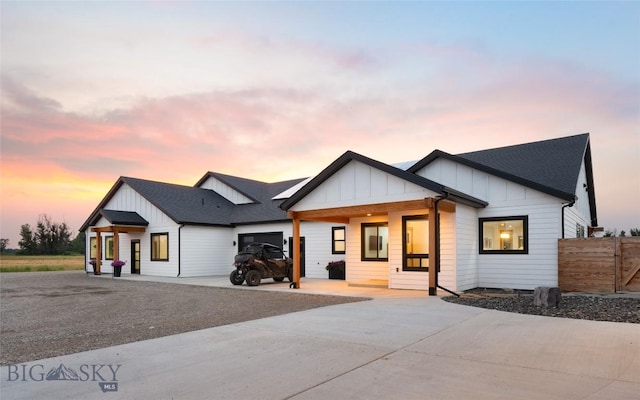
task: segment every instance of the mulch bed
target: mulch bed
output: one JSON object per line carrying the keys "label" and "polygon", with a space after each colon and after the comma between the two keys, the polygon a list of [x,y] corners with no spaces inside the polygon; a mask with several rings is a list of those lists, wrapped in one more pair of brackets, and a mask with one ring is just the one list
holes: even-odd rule
{"label": "mulch bed", "polygon": [[640,297],[636,296],[587,294],[562,294],[561,302],[559,307],[540,307],[533,305],[533,291],[506,291],[498,289],[476,289],[466,292],[458,298],[452,296],[443,298],[443,300],[457,304],[509,312],[533,315],[601,321],[632,323],[640,323]]}
{"label": "mulch bed", "polygon": [[192,331],[337,304],[368,300],[363,298],[238,289],[112,279],[108,276],[96,277],[80,271],[65,272],[4,273],[0,275],[0,365],[14,364]]}

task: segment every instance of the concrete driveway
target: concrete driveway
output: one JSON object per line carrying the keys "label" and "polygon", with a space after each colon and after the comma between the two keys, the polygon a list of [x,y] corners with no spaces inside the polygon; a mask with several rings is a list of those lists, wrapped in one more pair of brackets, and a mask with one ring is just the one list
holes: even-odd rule
{"label": "concrete driveway", "polygon": [[[198,331],[2,368],[1,399],[87,398],[94,399],[467,399],[640,399],[640,325],[529,316],[455,305],[421,292],[397,291],[362,287],[350,288],[342,282],[323,281],[313,288],[310,280],[299,291],[324,290],[322,284],[341,286],[345,291],[373,297],[371,301],[332,306]],[[261,285],[258,290],[284,290],[282,285]],[[52,379],[66,376],[67,380],[45,380],[50,370]]]}

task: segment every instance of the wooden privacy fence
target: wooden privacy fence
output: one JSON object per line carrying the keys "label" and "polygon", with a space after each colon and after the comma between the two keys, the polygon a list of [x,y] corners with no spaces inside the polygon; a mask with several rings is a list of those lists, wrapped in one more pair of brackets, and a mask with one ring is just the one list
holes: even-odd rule
{"label": "wooden privacy fence", "polygon": [[564,292],[601,292],[606,293],[625,292],[640,292],[640,237],[608,237],[606,238],[563,239],[558,240],[558,281],[560,289]]}

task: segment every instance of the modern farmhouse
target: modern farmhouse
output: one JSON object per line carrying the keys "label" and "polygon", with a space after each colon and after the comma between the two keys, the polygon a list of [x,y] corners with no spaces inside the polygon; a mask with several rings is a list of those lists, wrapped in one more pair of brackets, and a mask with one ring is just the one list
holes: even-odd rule
{"label": "modern farmhouse", "polygon": [[119,179],[81,227],[88,237],[86,255],[104,272],[111,272],[110,260],[119,259],[127,262],[122,272],[164,276],[185,277],[225,275],[231,272],[233,257],[244,244],[255,241],[272,243],[284,248],[294,260],[296,271],[295,283],[300,286],[300,277],[327,278],[325,267],[330,261],[345,260],[347,282],[377,281],[392,289],[428,289],[431,295],[439,288],[456,291],[479,287],[527,289],[558,285],[557,239],[588,236],[597,225],[597,219],[589,134],[572,136],[454,155],[436,149],[419,161],[393,166],[347,151],[315,177],[275,183],[266,183],[212,172],[208,172],[192,187],[125,177]]}

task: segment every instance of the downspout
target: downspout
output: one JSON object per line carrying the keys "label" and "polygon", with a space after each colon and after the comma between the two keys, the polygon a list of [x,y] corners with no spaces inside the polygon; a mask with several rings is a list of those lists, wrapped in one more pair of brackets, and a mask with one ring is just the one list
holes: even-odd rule
{"label": "downspout", "polygon": [[180,277],[181,273],[181,230],[184,226],[182,223],[179,227],[178,232],[178,273],[177,277]]}
{"label": "downspout", "polygon": [[438,208],[438,203],[443,200],[447,199],[449,197],[449,193],[445,192],[444,196],[437,196],[435,203],[434,201],[435,227],[436,235],[435,239],[436,243],[436,251],[434,263],[434,266],[436,269],[435,279],[436,287],[445,291],[459,298],[459,294],[439,285],[438,280],[438,275],[440,271],[440,222]]}
{"label": "downspout", "polygon": [[562,231],[561,238],[564,239],[565,237],[565,216],[564,212],[566,207],[572,207],[575,203],[575,198],[570,202],[568,203],[563,205],[561,211],[561,233]]}

